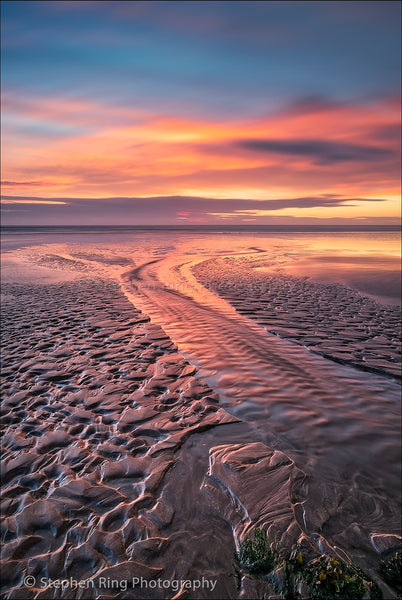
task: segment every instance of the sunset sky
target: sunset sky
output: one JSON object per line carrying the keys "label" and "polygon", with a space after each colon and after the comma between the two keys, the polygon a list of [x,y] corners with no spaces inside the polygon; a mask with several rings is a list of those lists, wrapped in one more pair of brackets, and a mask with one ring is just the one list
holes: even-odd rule
{"label": "sunset sky", "polygon": [[341,1],[151,2],[85,1],[16,2],[2,1],[2,220],[4,225],[93,224],[184,224],[245,225],[274,224],[396,224],[400,213],[400,187],[401,5],[399,1]]}

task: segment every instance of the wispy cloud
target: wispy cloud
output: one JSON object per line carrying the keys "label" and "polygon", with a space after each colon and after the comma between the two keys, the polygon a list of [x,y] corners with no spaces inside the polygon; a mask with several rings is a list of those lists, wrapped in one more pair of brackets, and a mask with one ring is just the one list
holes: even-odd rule
{"label": "wispy cloud", "polygon": [[396,156],[395,152],[386,148],[358,144],[312,139],[299,139],[289,140],[267,139],[248,139],[239,141],[237,145],[242,148],[271,155],[280,154],[299,157],[307,157],[312,159],[314,164],[321,165],[352,161],[355,162],[369,162],[386,160]]}
{"label": "wispy cloud", "polygon": [[44,181],[1,181],[1,186],[12,187],[35,187],[44,185]]}
{"label": "wispy cloud", "polygon": [[353,206],[357,203],[366,202],[376,203],[387,201],[382,198],[342,197],[331,195],[326,196],[255,200],[248,198],[220,198],[185,196],[124,197],[96,198],[42,198],[31,196],[6,196],[2,197],[2,203],[9,205],[32,204],[32,205],[51,204],[64,206],[65,215],[73,215],[79,213],[88,213],[96,209],[99,216],[106,219],[112,210],[115,216],[124,216],[128,219],[139,219],[143,222],[147,220],[150,224],[157,214],[159,219],[171,221],[179,218],[204,218],[208,215],[218,216],[222,214],[236,216],[250,214],[261,215],[289,208],[299,208]]}
{"label": "wispy cloud", "polygon": [[[380,215],[374,219],[364,214],[349,220],[345,215],[345,207],[367,206],[369,204],[381,206],[387,202],[384,198],[337,196],[332,195],[259,200],[247,198],[223,198],[184,196],[177,196],[86,198],[61,197],[45,198],[28,196],[4,196],[2,200],[3,225],[51,225],[55,224],[76,225],[88,224],[99,225],[167,225],[171,226],[194,225],[252,224],[256,225],[293,223],[303,225],[311,223],[322,224],[369,224],[381,223],[385,225],[397,224],[399,219]],[[313,210],[314,214],[308,214],[308,210]],[[332,209],[333,214],[327,214]]]}
{"label": "wispy cloud", "polygon": [[248,1],[134,2],[97,0],[73,2],[24,2],[2,3],[2,43],[4,49],[2,67],[2,183],[9,218],[65,222],[127,222],[218,221],[222,219],[318,218],[374,218],[398,214],[400,183],[400,5],[395,2],[260,2]]}
{"label": "wispy cloud", "polygon": [[[14,104],[11,96],[4,108],[3,144],[7,149],[3,161],[3,175],[10,189],[43,182],[43,195],[97,196],[130,196],[134,190],[138,195],[184,195],[263,198],[268,192],[281,197],[312,194],[321,196],[332,193],[359,195],[387,196],[397,194],[400,180],[399,143],[395,131],[398,127],[400,116],[398,104],[394,98],[381,102],[355,105],[329,101],[324,98],[305,98],[277,112],[259,118],[215,120],[185,118],[145,109],[137,110],[84,100],[74,101],[51,97],[24,99]],[[80,126],[80,133],[43,138],[38,128],[26,129],[26,123],[50,125],[61,131]]]}
{"label": "wispy cloud", "polygon": [[65,205],[69,202],[58,200],[46,199],[37,199],[29,198],[31,199],[5,197],[1,199],[1,204],[8,205]]}

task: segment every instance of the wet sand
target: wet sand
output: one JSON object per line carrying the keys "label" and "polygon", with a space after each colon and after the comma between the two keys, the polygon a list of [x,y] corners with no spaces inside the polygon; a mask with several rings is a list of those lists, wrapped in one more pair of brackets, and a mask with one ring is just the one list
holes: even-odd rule
{"label": "wet sand", "polygon": [[[310,265],[318,263],[318,259],[299,261],[295,264],[277,267],[273,261],[267,261],[263,253],[244,257],[226,257],[205,261],[192,269],[198,280],[227,301],[242,314],[257,322],[273,334],[306,347],[311,351],[342,364],[349,364],[361,369],[400,379],[402,375],[401,313],[400,307],[397,303],[397,268],[393,269],[391,278],[382,271],[378,272],[375,284],[370,276],[361,287],[370,289],[372,293],[368,296],[342,284],[342,279],[355,284],[360,279],[353,269],[353,275],[342,270],[342,260],[338,263],[334,273],[329,270],[315,269]],[[374,291],[379,296],[381,289],[389,291],[393,303],[384,305],[374,298]]]}
{"label": "wet sand", "polygon": [[[189,462],[180,458],[180,449],[190,436],[237,420],[218,406],[218,398],[206,384],[194,377],[195,369],[184,360],[164,332],[130,304],[114,282],[88,279],[48,286],[8,284],[3,285],[3,323],[5,334],[3,341],[4,376],[2,415],[3,470],[2,513],[5,517],[2,523],[2,581],[7,598],[59,598],[59,590],[42,589],[41,579],[92,579],[96,585],[84,597],[107,597],[96,584],[102,577],[127,579],[127,575],[148,578],[163,574],[166,579],[188,579],[195,567],[183,551],[183,545],[190,551],[195,525],[189,514],[189,532],[181,501],[175,494],[165,502],[167,482],[185,477],[184,493],[196,505],[189,474]],[[224,531],[214,559],[214,576],[220,580],[214,598],[233,590],[234,584],[226,575],[226,564],[230,559],[230,542]],[[21,588],[24,575],[34,575],[38,584],[34,590]],[[201,528],[212,535],[212,509]],[[144,597],[144,590],[134,589],[118,597]],[[203,480],[193,459],[194,474],[190,477]],[[171,542],[166,532],[173,528],[176,537]]]}
{"label": "wet sand", "polygon": [[[9,271],[3,287],[3,414],[2,569],[4,598],[257,598],[273,590],[244,575],[239,591],[233,572],[233,553],[249,530],[261,525],[283,547],[291,548],[298,540],[314,555],[326,550],[353,560],[378,580],[378,562],[385,551],[399,546],[399,387],[392,379],[337,364],[272,334],[248,317],[259,318],[257,306],[245,317],[198,282],[191,273],[192,268],[207,285],[216,273],[223,277],[228,263],[214,255],[209,263],[166,247],[147,252],[52,246],[27,253],[18,271]],[[256,253],[251,248],[249,255],[232,258],[240,271],[229,270],[240,286]],[[56,589],[48,582],[71,577],[86,583],[86,588]],[[143,578],[143,585],[109,587],[106,581],[132,582],[132,577]],[[183,581],[202,581],[213,582],[198,589],[187,589]],[[35,587],[23,587],[24,576],[35,577]],[[284,297],[290,282],[281,278]],[[48,272],[47,284],[42,284],[43,268]],[[392,591],[380,582],[388,597],[394,597]],[[244,302],[256,300],[250,292]]]}

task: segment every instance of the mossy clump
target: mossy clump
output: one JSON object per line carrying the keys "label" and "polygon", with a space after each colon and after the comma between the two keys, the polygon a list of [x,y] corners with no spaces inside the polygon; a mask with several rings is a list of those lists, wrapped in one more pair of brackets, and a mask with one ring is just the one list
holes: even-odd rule
{"label": "mossy clump", "polygon": [[277,556],[277,552],[268,540],[266,532],[258,528],[254,529],[253,536],[243,541],[239,552],[235,554],[236,560],[240,567],[255,575],[259,576],[269,574],[276,566]]}
{"label": "mossy clump", "polygon": [[402,591],[402,554],[398,550],[394,555],[380,563],[380,573],[383,580],[393,587],[398,591]]}

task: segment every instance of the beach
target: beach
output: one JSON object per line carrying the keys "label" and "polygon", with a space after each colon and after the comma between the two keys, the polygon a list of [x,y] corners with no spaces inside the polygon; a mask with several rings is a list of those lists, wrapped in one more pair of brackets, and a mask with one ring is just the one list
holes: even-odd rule
{"label": "beach", "polygon": [[[395,282],[397,234],[360,234],[361,256],[343,236],[334,252],[334,241],[325,236],[140,232],[119,234],[75,231],[59,234],[14,233],[4,242],[2,295],[3,355],[2,452],[2,580],[4,598],[257,598],[274,592],[270,584],[242,572],[239,579],[233,573],[233,556],[250,532],[260,527],[282,548],[302,547],[307,557],[326,552],[355,563],[379,584],[386,597],[395,598],[397,593],[378,576],[379,561],[400,547],[400,306]],[[339,267],[345,259],[339,248],[355,258],[346,280],[339,276]],[[318,268],[317,247],[324,258],[338,269]],[[372,272],[377,268],[382,290],[374,289]],[[365,264],[367,272],[355,266]]]}

